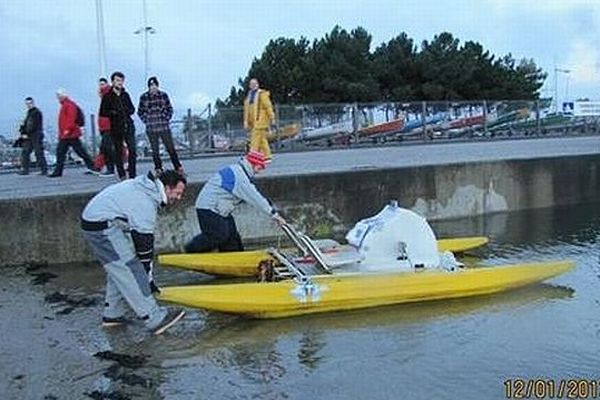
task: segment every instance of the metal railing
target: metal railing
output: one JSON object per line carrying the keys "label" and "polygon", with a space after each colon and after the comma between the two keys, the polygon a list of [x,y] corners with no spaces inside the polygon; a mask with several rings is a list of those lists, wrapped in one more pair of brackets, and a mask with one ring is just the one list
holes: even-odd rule
{"label": "metal railing", "polygon": [[[390,145],[405,142],[431,143],[461,140],[483,140],[494,138],[536,137],[589,134],[600,134],[600,117],[579,117],[570,112],[556,112],[552,100],[524,101],[489,101],[365,103],[286,105],[275,105],[275,125],[268,136],[274,150],[300,150],[324,147]],[[213,109],[210,105],[199,111],[179,110],[171,124],[177,151],[184,157],[205,153],[245,151],[248,140],[248,133],[243,127],[243,107],[234,107]],[[140,159],[150,158],[148,143],[143,125],[136,120],[136,135]],[[18,162],[20,151],[5,143],[0,146],[0,160],[5,166]],[[100,140],[95,127],[88,124],[84,139],[90,151],[96,155]],[[47,132],[46,136],[48,153],[53,154],[56,140]],[[95,121],[95,116],[91,115],[89,121]]]}
{"label": "metal railing", "polygon": [[[408,141],[437,142],[460,139],[465,140],[504,137],[552,136],[574,134],[600,134],[600,117],[576,117],[572,113],[555,112],[549,100],[534,101],[490,101],[434,102],[324,104],[298,105],[275,105],[276,124],[271,131],[269,139],[275,149],[302,149],[316,147],[365,145],[374,144],[390,144]],[[173,123],[175,133],[179,128],[178,141],[192,153],[223,151],[244,151],[249,133],[243,129],[243,107],[232,107],[194,116],[190,111],[186,117]]]}

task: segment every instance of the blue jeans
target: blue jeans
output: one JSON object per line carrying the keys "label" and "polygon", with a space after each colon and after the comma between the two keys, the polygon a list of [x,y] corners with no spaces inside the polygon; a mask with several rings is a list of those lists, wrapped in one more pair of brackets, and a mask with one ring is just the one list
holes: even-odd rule
{"label": "blue jeans", "polygon": [[209,210],[201,209],[196,209],[198,219],[200,227],[201,233],[193,238],[185,247],[186,253],[198,253],[209,252],[217,248],[220,252],[243,251],[243,245],[234,220],[233,216],[223,217]]}
{"label": "blue jeans", "polygon": [[93,160],[89,154],[85,149],[80,139],[60,139],[57,148],[57,161],[56,166],[54,172],[55,174],[62,175],[68,149],[71,147],[75,152],[78,156],[82,158],[87,168],[91,170],[94,170]]}
{"label": "blue jeans", "polygon": [[151,146],[152,151],[152,155],[155,169],[162,169],[162,162],[159,151],[159,139],[161,139],[164,145],[166,150],[169,155],[174,168],[177,169],[182,167],[175,149],[174,144],[170,130],[164,130],[166,131],[154,132],[147,132],[147,136]]}
{"label": "blue jeans", "polygon": [[137,158],[136,149],[135,130],[131,128],[128,128],[124,130],[112,129],[111,132],[111,137],[113,141],[115,152],[115,164],[119,177],[122,178],[126,177],[122,157],[124,144],[126,144],[128,149],[128,177],[131,179],[136,177],[136,162]]}
{"label": "blue jeans", "polygon": [[101,136],[100,153],[104,155],[104,157],[106,168],[108,173],[114,173],[115,163],[115,153],[114,144],[110,132],[101,132]]}
{"label": "blue jeans", "polygon": [[42,173],[46,174],[47,170],[47,163],[45,157],[43,146],[43,133],[35,133],[29,135],[29,139],[24,140],[22,149],[21,160],[22,169],[24,173],[29,173],[30,161],[30,155],[33,150],[36,157],[36,163],[40,168]]}

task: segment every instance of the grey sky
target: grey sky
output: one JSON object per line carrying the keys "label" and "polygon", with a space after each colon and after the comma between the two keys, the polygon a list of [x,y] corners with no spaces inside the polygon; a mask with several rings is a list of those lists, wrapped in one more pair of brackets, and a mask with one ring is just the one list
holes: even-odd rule
{"label": "grey sky", "polygon": [[[531,57],[549,73],[546,90],[554,90],[554,64],[572,71],[570,75],[559,74],[559,98],[563,97],[568,86],[569,97],[587,97],[600,100],[600,3],[596,0],[404,0],[297,0],[232,1],[228,0],[147,0],[149,24],[158,32],[150,37],[151,73],[158,76],[162,86],[170,95],[179,114],[189,106],[198,111],[210,101],[227,96],[230,87],[246,74],[253,57],[259,56],[269,39],[283,36],[297,38],[303,35],[309,39],[320,38],[337,24],[348,30],[360,25],[372,34],[374,47],[404,31],[418,43],[442,31],[450,31],[463,42],[470,39],[478,42],[498,56],[511,52],[516,58]],[[0,98],[0,134],[6,133],[23,114],[23,97],[32,95],[45,113],[47,123],[54,126],[58,107],[54,95],[56,87],[65,87],[88,113],[96,110],[98,100],[95,91],[99,68],[94,0],[0,0],[0,68],[5,95]],[[132,32],[142,25],[142,0],[103,0],[108,67],[109,71],[120,69],[127,75],[126,85],[135,101],[144,89],[142,40]]]}

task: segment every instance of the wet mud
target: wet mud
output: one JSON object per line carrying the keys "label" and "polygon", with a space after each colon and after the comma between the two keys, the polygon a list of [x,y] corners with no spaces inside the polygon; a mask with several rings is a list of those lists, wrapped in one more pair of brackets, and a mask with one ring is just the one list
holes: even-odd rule
{"label": "wet mud", "polygon": [[96,298],[75,298],[60,292],[55,292],[47,296],[43,299],[48,303],[61,307],[63,307],[56,312],[57,315],[64,315],[69,314],[78,308],[87,307],[91,307],[95,306],[99,304],[99,300]]}

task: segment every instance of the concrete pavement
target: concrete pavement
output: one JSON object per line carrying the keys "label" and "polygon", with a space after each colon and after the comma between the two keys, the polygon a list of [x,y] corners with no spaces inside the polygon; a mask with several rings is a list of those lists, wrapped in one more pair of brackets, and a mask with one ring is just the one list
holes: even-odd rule
{"label": "concrete pavement", "polygon": [[[287,153],[276,153],[273,163],[262,176],[269,177],[277,177],[339,172],[370,169],[380,169],[506,160],[515,160],[600,154],[600,137],[595,136],[548,138],[432,144],[384,147],[355,148]],[[63,177],[50,179],[34,173],[28,176],[22,176],[15,174],[0,174],[0,200],[17,199],[29,199],[37,197],[93,193],[117,181],[114,177],[101,177],[86,175],[83,168],[65,169]],[[190,182],[194,183],[203,182],[221,166],[235,161],[240,156],[224,155],[183,160]],[[138,165],[138,173],[145,173],[152,168],[152,163],[145,162]]]}

